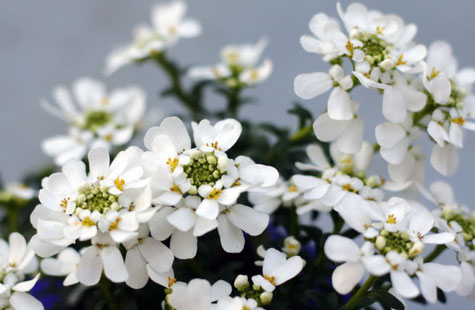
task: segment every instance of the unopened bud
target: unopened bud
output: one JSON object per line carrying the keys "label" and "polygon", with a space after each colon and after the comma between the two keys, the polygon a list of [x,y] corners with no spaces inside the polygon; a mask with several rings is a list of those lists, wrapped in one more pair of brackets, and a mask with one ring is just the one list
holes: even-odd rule
{"label": "unopened bud", "polygon": [[249,288],[250,283],[249,283],[247,275],[238,275],[235,280],[234,282],[234,286],[237,290],[241,292]]}
{"label": "unopened bud", "polygon": [[301,248],[301,244],[295,237],[291,236],[290,236],[284,239],[284,246],[282,249],[283,252],[287,254],[288,257],[294,256],[298,254],[300,252]]}
{"label": "unopened bud", "polygon": [[394,68],[395,64],[394,60],[390,59],[385,59],[379,63],[379,67],[386,71],[391,69]]}
{"label": "unopened bud", "polygon": [[264,305],[269,305],[271,302],[273,298],[273,294],[270,292],[262,292],[260,296],[261,303]]}
{"label": "unopened bud", "polygon": [[380,250],[384,249],[386,245],[386,241],[385,237],[381,236],[378,236],[376,239],[375,243],[375,247],[379,250]]}
{"label": "unopened bud", "polygon": [[419,241],[415,242],[408,254],[412,257],[413,257],[423,252],[424,248],[424,244],[422,242]]}

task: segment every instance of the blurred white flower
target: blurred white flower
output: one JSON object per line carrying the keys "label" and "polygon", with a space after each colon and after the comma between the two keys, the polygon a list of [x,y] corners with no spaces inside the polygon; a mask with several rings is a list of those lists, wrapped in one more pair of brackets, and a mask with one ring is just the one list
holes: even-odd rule
{"label": "blurred white flower", "polygon": [[66,122],[70,126],[68,135],[54,136],[43,141],[42,148],[47,155],[54,157],[56,165],[61,165],[70,159],[82,159],[90,149],[101,146],[109,149],[113,146],[121,146],[129,142],[133,136],[135,130],[139,128],[145,112],[145,94],[140,88],[133,86],[121,89],[117,89],[108,94],[103,84],[99,81],[88,78],[81,78],[74,82],[73,87],[74,101],[67,89],[63,86],[56,87],[53,91],[53,96],[57,104],[57,108],[45,101],[41,104],[47,111]]}
{"label": "blurred white flower", "polygon": [[207,280],[197,279],[193,279],[187,284],[177,283],[173,285],[172,293],[168,294],[167,301],[175,310],[188,310],[191,304],[193,305],[193,309],[200,310],[210,310],[212,305],[216,305],[216,301],[217,301],[230,295],[232,288],[230,284],[224,281],[220,280],[215,283],[211,286]]}
{"label": "blurred white flower", "polygon": [[188,74],[191,77],[196,79],[215,80],[223,81],[230,87],[240,87],[244,85],[252,85],[260,83],[267,79],[272,72],[273,66],[271,60],[266,58],[260,65],[258,63],[267,44],[267,39],[263,38],[254,45],[249,44],[237,45],[229,45],[224,47],[221,51],[221,56],[222,62],[214,66],[199,66],[191,68]]}
{"label": "blurred white flower", "polygon": [[106,60],[105,74],[111,74],[120,68],[128,64],[145,58],[149,56],[153,53],[161,52],[176,44],[182,38],[192,38],[201,34],[201,26],[199,22],[194,19],[186,17],[187,5],[185,1],[169,1],[171,2],[156,4],[152,9],[151,16],[152,26],[141,24],[135,28],[133,42],[123,47],[118,48],[110,53]]}
{"label": "blurred white flower", "polygon": [[24,237],[20,234],[15,232],[9,235],[9,239],[8,243],[0,238],[0,271],[1,275],[0,288],[0,304],[4,309],[33,310],[40,310],[44,309],[43,305],[34,297],[27,293],[34,287],[40,276],[39,273],[30,280],[25,280],[25,276],[36,273],[38,269],[38,262],[33,251],[29,247]]}

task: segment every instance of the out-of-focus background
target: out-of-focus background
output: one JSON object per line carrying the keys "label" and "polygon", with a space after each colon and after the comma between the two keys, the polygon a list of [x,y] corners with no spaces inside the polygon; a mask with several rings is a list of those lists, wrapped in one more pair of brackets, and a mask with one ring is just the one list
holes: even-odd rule
{"label": "out-of-focus background", "polygon": [[[114,47],[130,41],[133,27],[138,23],[149,22],[150,8],[156,1],[148,0],[133,1],[129,0],[45,0],[41,1],[21,0],[3,0],[0,11],[0,172],[4,181],[11,182],[20,178],[26,173],[52,161],[41,152],[40,141],[49,136],[67,132],[65,124],[42,110],[39,105],[40,99],[51,99],[51,89],[58,84],[70,85],[77,77],[88,76],[103,79],[111,87],[138,84],[148,92],[148,107],[157,106],[167,115],[182,111],[172,100],[158,99],[157,93],[167,85],[163,75],[153,65],[129,66],[108,77],[102,75],[105,57]],[[241,113],[246,119],[275,122],[295,127],[295,119],[285,112],[297,98],[293,91],[293,79],[300,72],[326,71],[328,67],[317,55],[305,53],[299,45],[299,36],[308,32],[308,22],[315,13],[322,12],[337,17],[334,0],[189,0],[189,15],[200,20],[203,26],[203,34],[199,38],[181,41],[169,54],[183,64],[213,64],[218,61],[220,47],[229,43],[256,42],[262,35],[271,39],[265,54],[274,61],[274,71],[270,79],[248,93],[260,99],[258,104],[246,106]],[[400,15],[408,22],[416,23],[419,27],[416,41],[426,44],[442,39],[452,43],[460,66],[474,65],[475,1],[459,0],[428,0],[424,1],[404,0],[393,1],[363,0],[371,8]],[[450,180],[460,201],[470,205],[473,200],[474,176],[475,134],[468,133],[465,142],[466,146],[460,153],[460,168]],[[380,96],[364,89],[356,92],[356,98],[360,103],[360,114],[366,122],[366,136],[374,141],[374,133],[369,130],[382,121]],[[474,309],[473,303],[450,293],[447,305],[430,305],[429,309]],[[316,115],[326,107],[326,96],[302,103]],[[441,177],[428,167],[428,180],[433,181]],[[220,106],[220,98],[210,97],[209,105]],[[417,309],[421,307],[410,303],[408,308]],[[351,1],[342,1],[345,6]]]}

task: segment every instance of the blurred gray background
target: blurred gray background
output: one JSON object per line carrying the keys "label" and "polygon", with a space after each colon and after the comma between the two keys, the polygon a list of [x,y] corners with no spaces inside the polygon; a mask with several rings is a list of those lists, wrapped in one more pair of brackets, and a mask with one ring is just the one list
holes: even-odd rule
{"label": "blurred gray background", "polygon": [[[40,98],[50,99],[52,88],[59,83],[69,85],[78,77],[87,76],[104,79],[110,87],[138,84],[148,92],[148,106],[159,106],[165,115],[182,111],[173,101],[158,99],[156,94],[167,85],[163,75],[152,64],[139,67],[128,66],[107,79],[102,74],[105,57],[113,48],[131,40],[132,27],[140,22],[149,22],[149,9],[155,1],[147,0],[45,0],[41,1],[21,0],[2,0],[0,12],[0,144],[0,172],[5,181],[12,182],[44,164],[52,162],[41,152],[40,141],[46,137],[66,132],[65,124],[43,111],[38,105]],[[274,61],[274,72],[269,80],[249,93],[259,98],[259,105],[248,105],[241,113],[247,119],[275,122],[293,127],[296,120],[285,113],[297,98],[293,92],[293,79],[299,72],[327,71],[328,67],[317,55],[304,53],[299,44],[299,36],[309,32],[307,25],[313,15],[321,11],[336,17],[335,0],[189,0],[189,15],[200,20],[203,26],[202,37],[183,41],[169,53],[183,64],[213,64],[218,61],[220,47],[229,43],[255,42],[263,35],[270,37],[271,42],[264,54]],[[475,20],[473,16],[475,1],[463,0],[405,0],[389,1],[367,0],[362,2],[372,8],[401,15],[406,21],[418,24],[419,30],[416,41],[427,44],[439,38],[453,43],[460,66],[473,65]],[[475,133],[468,133],[465,141],[466,147],[460,151],[460,167],[451,180],[458,199],[470,205],[473,196],[474,178]],[[366,136],[374,141],[374,133],[369,130],[382,120],[380,105],[382,98],[363,89],[355,93],[360,104],[360,115],[366,121]],[[475,304],[450,293],[448,305],[430,305],[430,309],[473,309]],[[326,96],[302,103],[316,115],[326,107]],[[429,182],[441,177],[429,168],[427,173]],[[211,97],[210,104],[216,106],[222,104],[219,98]],[[411,309],[420,309],[417,305],[409,304]],[[343,1],[345,6],[351,2]]]}

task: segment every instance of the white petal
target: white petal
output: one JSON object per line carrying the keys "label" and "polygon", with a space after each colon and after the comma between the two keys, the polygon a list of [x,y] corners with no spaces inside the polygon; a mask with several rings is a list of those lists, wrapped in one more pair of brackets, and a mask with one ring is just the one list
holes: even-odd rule
{"label": "white petal", "polygon": [[9,300],[12,307],[17,310],[42,310],[45,308],[44,307],[41,302],[31,295],[23,292],[16,292],[14,293],[13,293]]}
{"label": "white petal", "polygon": [[88,155],[90,172],[90,176],[95,180],[101,177],[107,176],[110,160],[108,151],[104,148],[96,148],[89,151]]}
{"label": "white petal", "polygon": [[128,273],[122,255],[120,251],[117,247],[113,246],[105,246],[100,252],[100,254],[104,268],[104,272],[107,278],[116,283],[125,282],[128,277]]}
{"label": "white petal", "polygon": [[358,261],[360,257],[360,249],[354,241],[349,238],[337,235],[332,235],[326,240],[324,247],[325,255],[333,261],[337,262]]}
{"label": "white petal", "polygon": [[152,266],[154,270],[161,273],[166,271],[170,269],[172,265],[174,259],[172,251],[160,242],[152,238],[144,238],[139,246],[140,252],[148,263],[148,264]]}
{"label": "white petal", "polygon": [[447,176],[453,173],[458,165],[458,156],[456,148],[453,146],[448,144],[443,147],[437,146],[439,145],[434,145],[433,149],[431,154],[430,161],[435,170],[443,175]]}
{"label": "white petal", "polygon": [[361,150],[363,139],[363,122],[359,119],[354,119],[350,121],[348,125],[340,136],[337,140],[337,145],[339,150],[345,153],[353,154]]}
{"label": "white petal", "polygon": [[273,269],[272,275],[275,276],[275,281],[278,286],[293,278],[299,274],[303,268],[304,262],[302,258],[298,256],[294,256],[289,258],[286,262],[274,270]]}
{"label": "white petal", "polygon": [[419,294],[419,290],[417,287],[408,275],[403,271],[391,271],[390,275],[391,281],[392,284],[394,288],[402,297],[407,298],[413,298],[418,296]]}
{"label": "white petal", "polygon": [[102,262],[98,252],[95,246],[91,246],[84,252],[82,257],[78,265],[77,273],[79,281],[84,285],[89,286],[96,285],[99,281],[101,277],[102,269]]}
{"label": "white petal", "polygon": [[360,282],[364,275],[365,270],[361,263],[357,263],[347,262],[337,267],[334,271],[332,275],[332,283],[334,288],[338,293],[343,295],[348,293]]}
{"label": "white petal", "polygon": [[177,228],[183,231],[187,231],[192,228],[195,222],[195,215],[193,211],[191,209],[187,208],[179,208],[179,209],[172,213],[167,217],[168,222]]}
{"label": "white petal", "polygon": [[218,218],[218,231],[220,238],[221,244],[224,250],[229,253],[240,253],[244,247],[245,240],[242,231],[238,228],[231,224],[226,215],[220,215]]}
{"label": "white petal", "polygon": [[144,287],[148,281],[148,274],[145,261],[139,251],[137,247],[135,247],[127,251],[125,262],[129,275],[128,280],[127,278],[126,284],[130,287],[136,289],[140,289]]}
{"label": "white petal", "polygon": [[383,98],[383,114],[385,118],[392,122],[399,123],[404,121],[406,117],[407,113],[406,108],[404,103],[404,99],[403,95],[399,89],[395,87],[390,88],[385,90]]}
{"label": "white petal", "polygon": [[327,113],[321,115],[317,118],[313,124],[313,129],[316,136],[319,140],[326,142],[333,141],[345,130],[349,123],[348,121],[340,121],[332,120]]}
{"label": "white petal", "polygon": [[346,91],[339,87],[336,87],[331,93],[328,102],[328,114],[331,119],[338,120],[350,120],[353,118],[353,114],[351,100],[350,95]]}
{"label": "white petal", "polygon": [[294,81],[294,90],[297,95],[303,99],[311,99],[320,95],[330,90],[333,86],[333,81],[328,73],[322,72],[317,72],[315,73],[301,74],[296,77]]}
{"label": "white petal", "polygon": [[256,236],[261,234],[266,228],[269,222],[269,216],[247,206],[237,204],[231,208],[231,212],[227,215],[230,222],[247,233],[252,236]]}
{"label": "white petal", "polygon": [[190,232],[192,231],[184,232],[176,230],[172,235],[170,242],[170,248],[174,255],[176,257],[180,259],[190,259],[196,257],[197,247],[197,238]]}

